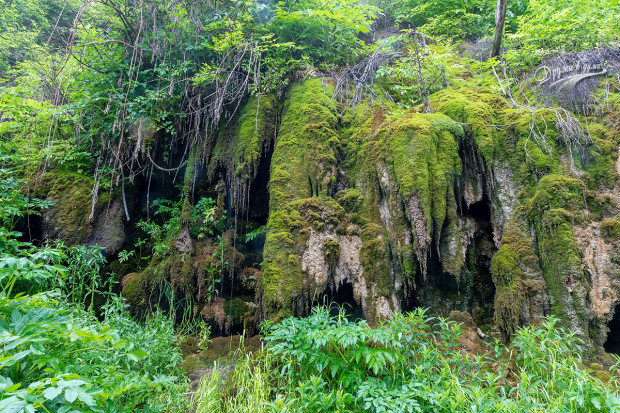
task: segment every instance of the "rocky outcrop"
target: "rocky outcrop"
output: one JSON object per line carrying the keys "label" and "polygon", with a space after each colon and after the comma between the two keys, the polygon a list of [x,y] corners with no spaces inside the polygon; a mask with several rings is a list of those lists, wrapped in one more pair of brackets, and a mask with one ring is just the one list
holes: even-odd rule
{"label": "rocky outcrop", "polygon": [[68,246],[80,244],[98,245],[104,248],[107,254],[115,254],[120,250],[126,239],[126,221],[122,198],[117,191],[104,193],[99,195],[94,205],[92,203],[93,180],[82,175],[61,170],[55,170],[44,174],[40,190],[53,205],[43,212],[43,234],[46,239],[60,239]]}
{"label": "rocky outcrop", "polygon": [[[329,82],[313,79],[292,85],[283,100],[271,95],[250,99],[221,130],[192,153],[185,172],[182,228],[171,244],[172,252],[153,260],[145,270],[124,280],[125,295],[140,310],[153,304],[154,286],[166,282],[194,299],[193,314],[202,314],[223,332],[257,324],[262,320],[307,315],[313,305],[328,299],[353,307],[372,324],[396,312],[423,305],[436,315],[448,316],[452,311],[469,313],[468,324],[493,325],[506,342],[519,326],[538,323],[544,315],[558,317],[564,326],[583,338],[590,354],[603,353],[608,327],[620,298],[620,194],[617,169],[619,99],[611,99],[609,114],[589,122],[592,144],[582,146],[579,158],[571,150],[553,111],[524,112],[513,108],[494,92],[469,89],[447,89],[432,96],[433,115],[386,105],[342,110],[332,98]],[[69,206],[89,206],[91,182],[84,178],[58,179],[50,176],[47,197],[58,205],[45,216],[46,236],[104,245],[113,253],[123,244],[125,230],[118,196],[98,200],[94,222],[87,222],[87,211]],[[195,191],[217,197],[217,213],[228,221],[218,245],[213,234],[201,240],[189,229]],[[244,240],[250,220],[255,227],[266,223],[266,235],[254,246]],[[212,294],[214,274],[218,274],[219,297]],[[544,129],[544,143],[531,135]]]}
{"label": "rocky outcrop", "polygon": [[[563,136],[554,126],[553,113],[542,111],[534,117],[509,108],[507,103],[492,93],[469,90],[448,90],[435,95],[433,104],[439,114],[391,114],[389,107],[365,112],[363,108],[337,119],[328,91],[316,80],[293,87],[288,97],[272,165],[271,196],[263,282],[265,317],[276,318],[307,313],[313,297],[351,283],[354,301],[361,306],[368,321],[375,322],[392,311],[421,305],[446,316],[452,309],[470,311],[480,323],[493,322],[507,342],[518,326],[537,323],[543,316],[558,316],[565,326],[599,349],[617,299],[614,277],[610,242],[601,241],[600,225],[610,234],[615,234],[612,218],[616,203],[601,195],[605,181],[595,177],[617,175],[609,167],[617,152],[602,149],[617,138],[601,125],[593,124],[598,147],[588,148],[588,159],[568,166]],[[531,129],[547,124],[545,151],[531,136]],[[594,244],[585,242],[584,225],[598,240]],[[308,163],[309,153],[316,161]]]}

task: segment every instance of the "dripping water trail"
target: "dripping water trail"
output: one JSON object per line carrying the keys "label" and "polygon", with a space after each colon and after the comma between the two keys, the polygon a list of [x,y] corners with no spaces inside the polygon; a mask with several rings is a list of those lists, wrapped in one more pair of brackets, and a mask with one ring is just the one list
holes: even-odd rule
{"label": "dripping water trail", "polygon": [[[226,213],[226,221],[225,228],[228,228],[230,223],[230,216],[232,208],[232,202],[233,190],[232,185],[229,174],[224,174],[224,178],[226,191],[226,200],[227,204]],[[222,273],[221,275],[222,281],[220,286],[221,292],[220,290],[220,295],[223,299],[224,295],[224,276],[223,278],[224,270],[224,255],[222,252],[222,265],[221,269]],[[222,244],[225,240],[222,238]],[[225,235],[222,233],[222,237]],[[233,259],[234,257],[234,251],[233,253]]]}
{"label": "dripping water trail", "polygon": [[[239,195],[239,182],[233,178],[233,189],[232,193],[234,197],[235,207],[233,212],[234,216],[233,244],[232,255],[232,264],[230,277],[231,277],[230,293],[229,312],[229,352],[232,348],[232,326],[233,320],[232,316],[233,310],[233,295],[234,287],[235,265],[236,240],[238,219]],[[242,203],[245,203],[245,199],[244,199],[243,199]],[[244,198],[245,198],[245,191],[244,192]],[[243,220],[243,214],[242,217]]]}

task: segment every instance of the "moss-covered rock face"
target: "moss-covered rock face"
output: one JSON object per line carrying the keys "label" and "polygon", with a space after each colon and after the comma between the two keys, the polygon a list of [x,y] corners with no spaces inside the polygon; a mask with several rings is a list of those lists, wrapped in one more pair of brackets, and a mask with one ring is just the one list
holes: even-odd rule
{"label": "moss-covered rock face", "polygon": [[[301,315],[308,312],[313,300],[324,294],[338,294],[342,286],[351,285],[354,303],[361,306],[367,319],[373,323],[424,295],[435,309],[447,315],[453,305],[467,308],[471,303],[464,303],[459,290],[468,248],[474,241],[478,223],[460,220],[458,208],[462,194],[456,191],[463,164],[459,151],[465,139],[463,127],[445,115],[409,113],[393,116],[387,108],[373,112],[359,109],[338,119],[329,96],[329,90],[316,79],[292,87],[285,103],[281,127],[271,164],[270,199],[270,216],[264,253],[265,258],[262,282],[265,317],[278,319],[290,315]],[[454,292],[444,294],[440,292],[443,282],[452,285]],[[443,300],[450,295],[450,302]]]}
{"label": "moss-covered rock face", "polygon": [[209,171],[212,176],[218,168],[227,170],[231,176],[248,181],[255,179],[261,159],[277,135],[278,119],[281,110],[280,105],[273,93],[265,96],[251,97],[248,102],[241,110],[240,114],[230,126],[222,128],[212,152],[209,167]]}
{"label": "moss-covered rock face", "polygon": [[[493,89],[448,88],[431,96],[435,114],[424,114],[388,105],[343,110],[331,97],[333,89],[328,80],[312,79],[292,85],[282,100],[273,95],[250,98],[210,141],[189,152],[183,182],[182,228],[169,254],[152,261],[144,271],[124,280],[124,295],[138,312],[149,308],[166,284],[178,295],[195,299],[194,314],[201,313],[223,332],[267,318],[276,320],[293,315],[306,315],[314,304],[327,298],[354,306],[372,324],[396,311],[422,305],[435,314],[448,316],[452,310],[469,312],[479,324],[493,324],[506,342],[519,326],[535,323],[543,316],[554,315],[586,341],[587,349],[602,353],[608,324],[620,299],[620,196],[618,152],[620,124],[620,99],[617,92],[611,92],[608,115],[587,118],[590,144],[576,144],[558,123],[558,113],[548,109],[533,111],[515,109]],[[42,192],[57,205],[45,214],[46,235],[74,243],[99,243],[115,253],[124,240],[123,203],[118,193],[100,195],[91,218],[91,178],[54,170],[43,178]],[[246,235],[241,226],[222,235],[223,247],[213,239],[192,239],[189,230],[196,193],[217,197],[217,216],[266,224],[264,250],[237,242]],[[213,298],[213,284],[207,273],[225,278],[226,297]],[[255,210],[247,215],[251,199]]]}
{"label": "moss-covered rock face", "polygon": [[68,245],[84,244],[101,246],[105,248],[107,253],[113,254],[119,251],[125,240],[125,218],[121,199],[118,192],[99,194],[93,207],[92,202],[92,193],[94,185],[93,179],[77,173],[60,170],[54,170],[44,175],[39,191],[54,205],[43,213],[44,237],[50,239],[61,239]]}
{"label": "moss-covered rock face", "polygon": [[[402,238],[408,232],[406,227],[411,226],[413,248],[422,267],[423,275],[427,272],[427,263],[432,239],[439,240],[442,228],[456,207],[454,190],[455,186],[455,178],[461,169],[461,162],[458,151],[458,140],[464,136],[462,128],[444,115],[428,115],[411,113],[390,125],[381,128],[377,134],[366,138],[363,152],[359,162],[366,167],[366,175],[377,193],[371,196],[379,198],[383,195],[381,202],[387,202],[386,208],[368,203],[369,215],[380,219],[394,237]],[[402,208],[401,203],[405,204],[404,212]],[[401,249],[405,248],[403,239]]]}
{"label": "moss-covered rock face", "polygon": [[605,276],[606,299],[592,294],[592,266],[585,265],[584,232],[597,231],[612,245],[617,237],[615,189],[618,139],[602,121],[589,127],[594,145],[582,147],[579,156],[568,147],[560,129],[556,127],[557,113],[546,109],[532,113],[515,110],[494,93],[468,89],[447,89],[431,97],[438,114],[403,113],[387,106],[373,111],[360,108],[338,117],[326,88],[317,79],[292,86],[285,103],[282,122],[271,167],[270,210],[262,285],[265,317],[276,318],[308,312],[313,298],[351,283],[354,301],[363,307],[364,314],[372,323],[392,311],[422,304],[445,316],[453,309],[475,312],[479,321],[487,322],[489,316],[507,342],[518,326],[537,322],[542,316],[553,314],[584,338],[600,342],[600,323],[592,332],[593,302],[602,303],[596,310],[597,323],[607,322],[617,289],[613,274]]}
{"label": "moss-covered rock face", "polygon": [[281,124],[271,165],[270,198],[270,210],[274,211],[292,201],[315,196],[332,196],[337,177],[337,155],[341,144],[339,135],[336,131],[338,120],[333,110],[329,92],[322,85],[320,80],[316,79],[292,86],[284,107]]}
{"label": "moss-covered rock face", "polygon": [[493,257],[491,264],[491,271],[496,288],[494,321],[505,341],[509,341],[511,336],[519,326],[538,323],[540,317],[549,314],[548,299],[546,292],[546,286],[541,273],[538,257],[534,253],[531,241],[513,223],[506,228],[502,239],[502,246]]}

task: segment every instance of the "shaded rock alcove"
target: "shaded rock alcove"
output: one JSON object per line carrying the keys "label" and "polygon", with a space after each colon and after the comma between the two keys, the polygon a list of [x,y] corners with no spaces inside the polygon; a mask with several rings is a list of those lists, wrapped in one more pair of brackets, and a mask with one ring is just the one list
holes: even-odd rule
{"label": "shaded rock alcove", "polygon": [[615,307],[613,319],[609,322],[608,327],[609,330],[607,335],[607,339],[604,344],[604,348],[607,353],[620,354],[620,312],[617,306]]}

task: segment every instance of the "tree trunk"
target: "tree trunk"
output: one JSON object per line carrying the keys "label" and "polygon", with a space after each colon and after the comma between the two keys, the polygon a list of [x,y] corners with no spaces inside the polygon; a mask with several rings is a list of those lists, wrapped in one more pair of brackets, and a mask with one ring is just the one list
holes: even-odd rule
{"label": "tree trunk", "polygon": [[496,22],[495,33],[491,58],[499,56],[503,32],[505,23],[507,8],[507,0],[497,0],[497,3],[495,11],[495,18]]}

